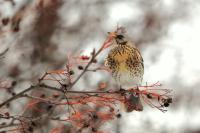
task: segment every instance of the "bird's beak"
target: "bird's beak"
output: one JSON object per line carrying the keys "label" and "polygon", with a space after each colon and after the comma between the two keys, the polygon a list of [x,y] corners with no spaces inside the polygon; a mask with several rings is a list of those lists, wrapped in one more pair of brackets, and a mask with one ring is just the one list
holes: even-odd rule
{"label": "bird's beak", "polygon": [[117,33],[115,32],[108,32],[108,35],[115,38],[117,35]]}

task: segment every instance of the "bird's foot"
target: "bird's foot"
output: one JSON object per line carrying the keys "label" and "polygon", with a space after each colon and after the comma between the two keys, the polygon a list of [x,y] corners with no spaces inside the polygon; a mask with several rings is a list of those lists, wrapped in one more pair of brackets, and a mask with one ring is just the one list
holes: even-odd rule
{"label": "bird's foot", "polygon": [[126,91],[127,90],[123,89],[120,85],[119,93],[120,91],[121,95],[124,95]]}

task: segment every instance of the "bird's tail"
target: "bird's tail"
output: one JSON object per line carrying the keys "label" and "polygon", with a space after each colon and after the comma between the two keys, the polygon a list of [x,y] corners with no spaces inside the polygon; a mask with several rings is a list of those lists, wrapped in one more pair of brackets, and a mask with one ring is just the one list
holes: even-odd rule
{"label": "bird's tail", "polygon": [[137,93],[135,94],[127,94],[125,97],[125,107],[127,112],[132,112],[134,110],[138,111],[142,111],[143,110],[143,106],[140,99],[140,95]]}

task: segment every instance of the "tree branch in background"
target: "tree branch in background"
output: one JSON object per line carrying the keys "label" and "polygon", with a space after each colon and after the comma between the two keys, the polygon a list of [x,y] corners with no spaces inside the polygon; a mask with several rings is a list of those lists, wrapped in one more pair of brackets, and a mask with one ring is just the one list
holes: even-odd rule
{"label": "tree branch in background", "polygon": [[5,54],[6,54],[9,49],[8,47],[7,49],[6,49],[2,52],[0,54],[0,59],[2,59]]}

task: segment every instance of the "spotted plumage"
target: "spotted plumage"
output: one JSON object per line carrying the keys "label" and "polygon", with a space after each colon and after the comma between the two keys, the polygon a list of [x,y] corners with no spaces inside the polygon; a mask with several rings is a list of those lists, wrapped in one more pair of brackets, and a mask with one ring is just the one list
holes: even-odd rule
{"label": "spotted plumage", "polygon": [[[112,74],[113,77],[120,86],[124,89],[129,89],[135,86],[137,86],[141,84],[143,78],[144,70],[143,59],[139,51],[135,46],[134,43],[129,40],[125,35],[116,33],[115,32],[114,37],[113,47],[108,54],[107,58],[105,60],[105,66],[106,66],[111,70]],[[129,112],[135,109],[136,110],[137,110],[135,106],[134,107],[130,106],[127,106],[127,109]],[[129,100],[132,101],[133,97],[130,97]],[[130,101],[129,104],[131,103]]]}
{"label": "spotted plumage", "polygon": [[134,87],[132,86],[141,84],[143,76],[144,71],[143,60],[140,53],[138,49],[128,44],[122,44],[124,45],[119,44],[115,46],[114,47],[109,53],[108,56],[105,61],[105,65],[107,66],[111,69],[113,78],[117,81],[117,83],[123,87]]}

